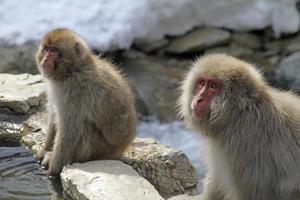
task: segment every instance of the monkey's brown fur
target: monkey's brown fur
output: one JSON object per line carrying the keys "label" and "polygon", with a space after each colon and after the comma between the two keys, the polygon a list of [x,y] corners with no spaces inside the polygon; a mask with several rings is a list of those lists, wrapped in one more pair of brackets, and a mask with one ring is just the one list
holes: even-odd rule
{"label": "monkey's brown fur", "polygon": [[[45,166],[49,165],[48,174],[53,175],[59,174],[64,165],[76,162],[81,162],[98,159],[118,159],[133,139],[136,131],[136,114],[134,106],[134,96],[132,91],[127,82],[113,65],[104,60],[99,58],[92,54],[86,43],[77,35],[73,31],[66,29],[54,29],[45,35],[42,40],[36,56],[37,64],[39,69],[44,76],[47,87],[49,120],[46,141],[43,149],[39,152],[38,157]],[[54,45],[59,50],[59,57],[55,62],[55,69],[50,73],[45,75],[43,67],[40,63],[43,58],[43,48],[47,45]]]}
{"label": "monkey's brown fur", "polygon": [[[203,200],[300,200],[300,98],[291,92],[283,91],[270,87],[264,80],[260,73],[250,64],[238,59],[222,54],[206,55],[194,63],[182,86],[182,94],[180,100],[180,112],[188,126],[194,130],[203,133],[207,140],[207,158],[208,171],[204,183],[204,192],[202,196]],[[193,97],[193,89],[198,76],[207,77],[214,77],[221,80],[222,92],[220,96],[215,97],[210,106],[211,110],[207,117],[198,119],[189,107]]]}

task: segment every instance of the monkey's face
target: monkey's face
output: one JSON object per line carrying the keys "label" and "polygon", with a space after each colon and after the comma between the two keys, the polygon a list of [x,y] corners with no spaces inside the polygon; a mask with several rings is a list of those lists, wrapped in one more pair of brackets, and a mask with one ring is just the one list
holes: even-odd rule
{"label": "monkey's face", "polygon": [[41,51],[39,57],[39,65],[41,68],[42,73],[46,76],[51,76],[49,75],[53,74],[57,67],[57,63],[60,56],[60,52],[57,46],[49,44],[50,45],[47,44],[43,45],[42,44]]}
{"label": "monkey's face", "polygon": [[199,77],[195,83],[193,90],[192,100],[190,104],[190,107],[193,113],[198,119],[207,118],[210,113],[212,108],[212,104],[213,100],[221,94],[221,82],[219,79],[211,77]]}
{"label": "monkey's face", "polygon": [[85,42],[78,36],[73,32],[67,29],[54,29],[54,30],[46,34],[42,39],[38,50],[36,56],[36,61],[40,71],[44,76],[53,80],[58,80],[62,81],[76,73],[82,71],[85,67],[89,65],[88,56],[90,53],[88,48]]}

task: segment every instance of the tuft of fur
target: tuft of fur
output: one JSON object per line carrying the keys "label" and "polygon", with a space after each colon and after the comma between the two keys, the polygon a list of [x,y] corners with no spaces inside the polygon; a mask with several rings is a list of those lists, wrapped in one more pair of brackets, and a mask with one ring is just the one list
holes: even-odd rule
{"label": "tuft of fur", "polygon": [[47,87],[48,101],[48,111],[49,117],[47,135],[45,145],[41,152],[39,152],[38,157],[41,161],[47,154],[47,161],[42,162],[45,166],[49,165],[49,175],[57,175],[61,170],[64,165],[76,162],[83,162],[98,159],[119,159],[125,150],[135,137],[137,116],[134,105],[135,99],[131,88],[120,72],[110,63],[93,55],[84,40],[71,30],[65,29],[56,29],[46,34],[43,38],[36,56],[38,67],[43,75],[43,67],[39,65],[43,56],[42,50],[44,46],[48,44],[54,45],[58,48],[60,55],[55,64],[55,68],[50,74],[44,75]]}
{"label": "tuft of fur", "polygon": [[[212,54],[203,57],[194,62],[182,85],[182,92],[179,102],[180,112],[187,126],[205,135],[207,142],[207,148],[206,159],[208,167],[208,171],[205,181],[203,199],[208,200],[291,200],[300,199],[300,98],[291,92],[278,90],[269,86],[260,73],[253,65],[233,57],[223,54]],[[195,82],[199,76],[208,77],[214,77],[220,79],[222,84],[222,94],[214,99],[211,105],[211,112],[206,118],[200,119],[195,116],[190,108]]]}

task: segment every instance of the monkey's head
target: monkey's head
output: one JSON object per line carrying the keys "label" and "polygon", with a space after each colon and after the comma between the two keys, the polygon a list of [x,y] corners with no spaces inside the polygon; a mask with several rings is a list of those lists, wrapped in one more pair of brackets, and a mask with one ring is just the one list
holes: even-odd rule
{"label": "monkey's head", "polygon": [[251,108],[251,102],[260,98],[266,85],[260,73],[251,65],[245,62],[230,56],[223,54],[212,54],[203,57],[194,62],[183,83],[181,96],[179,100],[180,113],[185,120],[188,126],[194,129],[201,129],[201,130],[215,126],[219,123],[226,123],[226,121],[233,114],[246,111]]}
{"label": "monkey's head", "polygon": [[63,80],[68,77],[77,72],[84,70],[84,68],[88,67],[90,53],[90,50],[87,45],[85,41],[81,38],[74,32],[68,29],[62,28],[57,28],[47,33],[42,39],[39,46],[36,56],[36,60],[38,67],[40,71],[45,77],[56,80]]}

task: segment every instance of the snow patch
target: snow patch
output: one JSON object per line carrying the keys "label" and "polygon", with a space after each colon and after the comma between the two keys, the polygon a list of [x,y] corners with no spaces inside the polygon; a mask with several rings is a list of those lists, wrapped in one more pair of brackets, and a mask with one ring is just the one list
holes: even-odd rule
{"label": "snow patch", "polygon": [[135,39],[139,39],[151,41],[159,39],[166,35],[182,35],[196,26],[207,25],[229,28],[237,30],[244,30],[261,29],[269,26],[273,27],[276,34],[296,32],[299,28],[299,17],[295,6],[296,0],[211,0],[137,0],[89,0],[83,1],[63,0],[59,1],[49,0],[40,1],[32,0],[21,1],[17,0],[2,0],[0,8],[0,40],[12,44],[21,44],[31,40],[38,40],[48,31],[56,27],[67,27],[73,29],[85,38],[92,47],[98,48],[104,51],[111,49],[129,48],[132,43]]}

